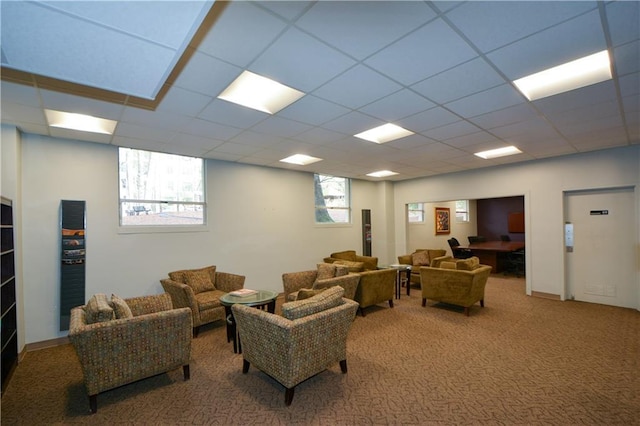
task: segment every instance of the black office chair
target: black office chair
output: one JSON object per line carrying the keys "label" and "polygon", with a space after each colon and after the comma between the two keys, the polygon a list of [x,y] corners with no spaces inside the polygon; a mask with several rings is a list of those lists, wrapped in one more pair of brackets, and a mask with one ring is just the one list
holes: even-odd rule
{"label": "black office chair", "polygon": [[506,242],[512,241],[511,240],[509,235],[501,235],[500,237],[501,241]]}
{"label": "black office chair", "polygon": [[459,241],[455,238],[451,238],[447,241],[452,251],[453,257],[459,259],[465,259],[469,258],[473,256],[471,250],[458,247],[460,246]]}
{"label": "black office chair", "polygon": [[514,251],[509,252],[506,259],[507,261],[505,266],[504,275],[513,274],[517,277],[525,277],[525,247]]}

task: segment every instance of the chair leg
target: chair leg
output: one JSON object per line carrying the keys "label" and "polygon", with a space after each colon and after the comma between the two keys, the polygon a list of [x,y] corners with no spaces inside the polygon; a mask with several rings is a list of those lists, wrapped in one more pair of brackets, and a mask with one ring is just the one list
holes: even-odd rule
{"label": "chair leg", "polygon": [[422,307],[426,307],[426,298],[422,298]]}
{"label": "chair leg", "polygon": [[366,316],[365,315],[364,309],[362,307],[358,307],[358,311],[359,311],[362,317]]}
{"label": "chair leg", "polygon": [[393,300],[391,299],[390,298],[389,303],[390,308],[393,308],[394,307]]}
{"label": "chair leg", "polygon": [[465,307],[464,310],[465,315],[468,317],[469,315],[469,307]]}
{"label": "chair leg", "polygon": [[199,326],[193,328],[193,337],[196,338],[198,337],[199,327]]}
{"label": "chair leg", "polygon": [[95,395],[89,395],[90,412],[94,415],[97,411],[97,394],[93,394]]}
{"label": "chair leg", "polygon": [[286,406],[290,406],[292,402],[294,395],[295,386],[291,388],[286,388],[285,395],[285,404]]}
{"label": "chair leg", "polygon": [[481,307],[484,307],[484,299],[481,299],[480,302]]}
{"label": "chair leg", "polygon": [[246,374],[248,372],[250,365],[250,363],[245,359],[243,359],[243,365],[242,370],[243,374]]}
{"label": "chair leg", "polygon": [[183,366],[183,373],[184,379],[185,381],[190,379],[190,368],[189,364]]}
{"label": "chair leg", "polygon": [[346,359],[340,361],[340,365],[342,373],[345,374],[347,373],[347,363]]}

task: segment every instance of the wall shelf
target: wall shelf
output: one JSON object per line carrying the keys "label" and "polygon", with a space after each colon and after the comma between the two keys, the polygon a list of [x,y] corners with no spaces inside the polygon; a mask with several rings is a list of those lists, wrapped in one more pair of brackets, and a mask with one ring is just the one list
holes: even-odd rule
{"label": "wall shelf", "polygon": [[0,278],[1,336],[1,362],[2,380],[1,391],[3,395],[6,387],[17,364],[18,358],[17,329],[17,313],[15,271],[14,236],[12,201],[1,196],[0,246],[1,268]]}

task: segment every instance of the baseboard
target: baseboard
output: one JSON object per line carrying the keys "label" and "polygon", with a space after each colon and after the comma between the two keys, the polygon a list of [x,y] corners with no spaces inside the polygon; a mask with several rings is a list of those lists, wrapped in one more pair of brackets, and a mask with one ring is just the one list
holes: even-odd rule
{"label": "baseboard", "polygon": [[531,294],[532,296],[547,299],[560,301],[561,299],[560,295],[553,294],[535,291],[532,291]]}
{"label": "baseboard", "polygon": [[27,344],[22,352],[23,353],[53,347],[62,345],[70,343],[68,337],[62,337],[58,338],[44,341]]}

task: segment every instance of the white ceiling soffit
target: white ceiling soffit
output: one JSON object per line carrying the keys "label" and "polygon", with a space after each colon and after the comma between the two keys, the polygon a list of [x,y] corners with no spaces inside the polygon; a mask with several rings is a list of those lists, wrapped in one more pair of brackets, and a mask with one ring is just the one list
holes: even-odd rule
{"label": "white ceiling soffit", "polygon": [[154,99],[172,70],[180,58],[214,2],[208,1],[137,1],[123,2],[93,1],[3,1],[1,14],[2,66],[9,68],[146,99]]}

